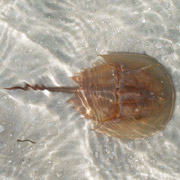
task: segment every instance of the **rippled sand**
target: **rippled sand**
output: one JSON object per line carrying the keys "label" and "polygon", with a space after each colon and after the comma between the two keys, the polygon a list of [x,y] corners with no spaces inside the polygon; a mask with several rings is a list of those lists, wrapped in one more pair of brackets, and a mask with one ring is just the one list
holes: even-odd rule
{"label": "rippled sand", "polygon": [[[180,2],[176,0],[153,1],[133,0],[121,0],[112,1],[108,0],[96,1],[92,0],[32,1],[12,0],[8,1],[2,0],[0,4],[0,122],[0,180],[102,180],[180,180],[180,122],[179,118],[180,102],[179,96],[180,86],[180,20]],[[25,92],[20,90],[14,91],[7,91],[1,88],[16,85],[21,85],[25,82],[32,84],[57,85],[75,85],[69,77],[100,60],[96,55],[111,52],[120,52],[120,51],[140,53],[145,53],[158,59],[167,69],[173,79],[176,91],[176,102],[175,111],[172,119],[164,131],[148,139],[123,141],[98,134],[89,129],[88,121],[83,118],[66,102],[70,96],[67,94],[29,91]],[[17,139],[29,139],[36,142],[36,145],[29,142],[17,142]]]}

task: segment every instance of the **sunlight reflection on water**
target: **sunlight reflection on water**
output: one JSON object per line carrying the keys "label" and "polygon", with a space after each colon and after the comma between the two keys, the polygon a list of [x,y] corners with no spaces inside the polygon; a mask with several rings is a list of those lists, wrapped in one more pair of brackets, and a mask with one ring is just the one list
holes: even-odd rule
{"label": "sunlight reflection on water", "polygon": [[[164,131],[151,138],[131,141],[122,141],[118,139],[108,137],[95,133],[89,129],[88,121],[81,117],[66,101],[71,97],[66,94],[28,91],[30,92],[16,91],[8,92],[2,89],[0,95],[0,110],[1,114],[0,123],[0,174],[3,180],[11,179],[40,180],[60,179],[64,180],[85,179],[92,180],[127,179],[140,180],[144,179],[151,180],[180,180],[180,168],[179,156],[180,152],[179,133],[180,123],[178,119],[179,115],[179,89],[180,67],[179,56],[180,44],[179,19],[179,1],[152,1],[132,0],[112,1],[108,0],[98,1],[84,0],[52,1],[0,1],[0,87],[9,87],[13,85],[21,85],[25,82],[32,84],[59,85],[75,85],[70,77],[101,59],[96,55],[111,52],[128,52],[145,53],[156,58],[165,66],[175,82],[177,96],[175,112],[172,119]],[[17,144],[17,140],[22,138],[33,140],[36,144],[26,142]]]}

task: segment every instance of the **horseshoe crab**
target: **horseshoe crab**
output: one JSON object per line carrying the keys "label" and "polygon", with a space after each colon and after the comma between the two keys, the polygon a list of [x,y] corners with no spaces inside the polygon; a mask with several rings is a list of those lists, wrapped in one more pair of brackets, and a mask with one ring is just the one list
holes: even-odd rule
{"label": "horseshoe crab", "polygon": [[171,118],[173,112],[175,99],[173,83],[165,68],[155,59],[146,55],[129,53],[123,53],[119,54],[114,54],[100,55],[104,60],[104,62],[92,68],[88,68],[72,78],[79,86],[73,87],[49,87],[37,85],[26,84],[24,87],[18,86],[11,87],[5,89],[10,90],[21,89],[26,91],[31,88],[35,90],[47,90],[53,92],[59,92],[72,93],[75,95],[67,102],[72,104],[79,113],[83,115],[87,119],[89,119],[93,122],[95,131],[109,136],[125,139],[146,138],[155,134],[164,128]]}

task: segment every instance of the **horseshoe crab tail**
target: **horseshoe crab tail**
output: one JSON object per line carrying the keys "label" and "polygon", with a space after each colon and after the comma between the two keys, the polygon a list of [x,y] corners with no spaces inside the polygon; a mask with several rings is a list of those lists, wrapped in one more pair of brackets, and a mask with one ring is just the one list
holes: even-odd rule
{"label": "horseshoe crab tail", "polygon": [[39,91],[47,90],[51,92],[60,92],[71,93],[75,93],[77,91],[78,87],[47,87],[43,85],[39,85],[35,84],[36,85],[31,85],[27,83],[26,83],[24,87],[20,86],[16,86],[8,88],[4,88],[4,89],[9,90],[15,90],[20,89],[26,91],[30,90],[31,89],[36,90],[34,91],[41,90]]}

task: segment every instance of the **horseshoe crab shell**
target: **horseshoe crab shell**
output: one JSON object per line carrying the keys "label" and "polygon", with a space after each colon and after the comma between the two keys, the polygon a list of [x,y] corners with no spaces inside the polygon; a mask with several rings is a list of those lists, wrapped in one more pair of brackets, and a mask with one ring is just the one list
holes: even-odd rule
{"label": "horseshoe crab shell", "polygon": [[155,59],[151,57],[146,55],[134,54],[130,54],[116,54],[104,55],[102,56],[108,64],[114,64],[118,66],[122,66],[123,64],[124,69],[122,78],[121,78],[119,99],[120,111],[121,117],[111,121],[107,121],[97,128],[96,131],[110,136],[126,139],[142,138],[146,138],[155,134],[165,128],[167,124],[171,118],[174,108],[175,97],[174,92],[174,87],[171,79],[165,68]]}

